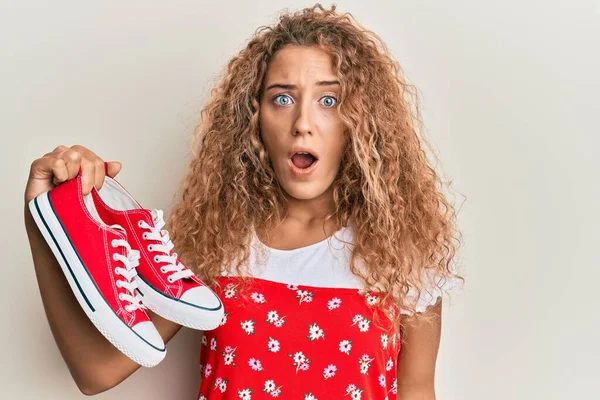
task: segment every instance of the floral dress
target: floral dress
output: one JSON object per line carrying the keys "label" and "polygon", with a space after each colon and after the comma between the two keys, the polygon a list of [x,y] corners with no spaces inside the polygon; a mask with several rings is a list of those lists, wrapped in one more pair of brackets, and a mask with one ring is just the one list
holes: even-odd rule
{"label": "floral dress", "polygon": [[[247,298],[241,298],[238,288],[240,277],[224,275],[218,278],[222,287],[216,291],[225,306],[225,314],[220,326],[213,330],[204,332],[201,349],[200,364],[201,382],[197,399],[264,399],[278,397],[285,399],[318,400],[339,399],[394,399],[397,392],[397,362],[400,349],[400,338],[389,333],[389,322],[377,304],[380,300],[378,293],[363,291],[360,282],[353,277],[348,268],[349,249],[337,238],[352,239],[351,227],[345,227],[324,241],[294,250],[269,249],[255,238],[253,242],[269,251],[269,259],[262,270],[254,266]],[[398,308],[390,305],[390,310],[398,315]]]}

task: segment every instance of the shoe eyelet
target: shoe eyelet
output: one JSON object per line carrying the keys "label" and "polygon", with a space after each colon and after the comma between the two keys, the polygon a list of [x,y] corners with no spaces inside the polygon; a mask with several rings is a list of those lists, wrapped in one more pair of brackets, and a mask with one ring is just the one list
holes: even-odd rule
{"label": "shoe eyelet", "polygon": [[119,300],[124,300],[123,295],[122,293],[119,293]]}
{"label": "shoe eyelet", "polygon": [[153,250],[153,246],[152,245],[148,245],[147,250],[148,248],[148,251],[152,252]]}
{"label": "shoe eyelet", "polygon": [[155,256],[154,258],[154,262],[158,263],[159,262],[158,257],[159,256]]}
{"label": "shoe eyelet", "polygon": [[147,240],[147,235],[145,231],[142,235],[142,238],[145,240]]}
{"label": "shoe eyelet", "polygon": [[169,276],[167,279],[169,283],[173,283],[173,281],[171,277]]}
{"label": "shoe eyelet", "polygon": [[166,271],[164,267],[161,267],[160,269],[161,273],[166,273]]}
{"label": "shoe eyelet", "polygon": [[113,260],[118,261],[118,257],[117,259],[118,256],[117,253],[114,253],[113,256]]}
{"label": "shoe eyelet", "polygon": [[116,243],[115,245],[116,239],[114,239],[111,241],[111,245],[113,248],[117,247]]}
{"label": "shoe eyelet", "polygon": [[137,226],[138,224],[138,227],[142,228],[142,220],[139,220]]}
{"label": "shoe eyelet", "polygon": [[120,269],[119,267],[115,267],[114,269],[114,273],[117,275],[118,275],[122,274],[120,273]]}

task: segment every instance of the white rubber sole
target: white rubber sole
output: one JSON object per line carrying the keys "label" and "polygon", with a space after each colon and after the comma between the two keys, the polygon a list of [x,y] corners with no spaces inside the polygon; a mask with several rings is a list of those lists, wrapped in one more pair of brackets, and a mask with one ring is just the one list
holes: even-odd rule
{"label": "white rubber sole", "polygon": [[48,193],[44,193],[29,202],[28,206],[37,225],[57,260],[76,298],[90,320],[106,339],[124,354],[137,363],[146,367],[153,367],[163,360],[166,354],[166,348],[163,343],[162,348],[146,341],[121,320],[106,301],[84,266],[56,215],[49,200]]}
{"label": "white rubber sole", "polygon": [[219,307],[212,308],[198,307],[171,297],[169,297],[151,286],[138,274],[136,278],[139,291],[143,303],[146,307],[162,317],[171,321],[190,328],[206,331],[212,330],[218,327],[224,315],[224,307],[219,298]]}

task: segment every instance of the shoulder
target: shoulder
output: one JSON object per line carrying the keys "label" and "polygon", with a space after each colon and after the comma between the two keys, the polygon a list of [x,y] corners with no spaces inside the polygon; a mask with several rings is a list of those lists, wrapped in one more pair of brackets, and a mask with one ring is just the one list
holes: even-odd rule
{"label": "shoulder", "polygon": [[446,292],[447,293],[453,289],[458,285],[459,280],[456,276],[450,275],[442,275],[433,270],[424,270],[421,275],[421,281],[424,287],[419,291],[416,287],[412,286],[409,291],[401,307],[401,313],[405,315],[412,315],[407,305],[414,305],[415,309],[417,313],[422,313],[426,311],[431,307],[436,306]]}

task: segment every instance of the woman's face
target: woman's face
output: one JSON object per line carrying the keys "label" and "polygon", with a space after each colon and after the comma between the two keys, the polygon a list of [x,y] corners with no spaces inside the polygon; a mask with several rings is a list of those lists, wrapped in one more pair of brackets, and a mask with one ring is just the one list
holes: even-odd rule
{"label": "woman's face", "polygon": [[[345,143],[345,127],[338,113],[338,103],[340,99],[340,85],[332,68],[330,55],[317,47],[285,46],[276,53],[269,64],[264,80],[261,93],[259,118],[262,139],[271,160],[277,180],[288,195],[295,199],[302,200],[314,199],[332,194],[329,190],[338,172]],[[302,151],[311,153],[311,155],[294,154]]]}

